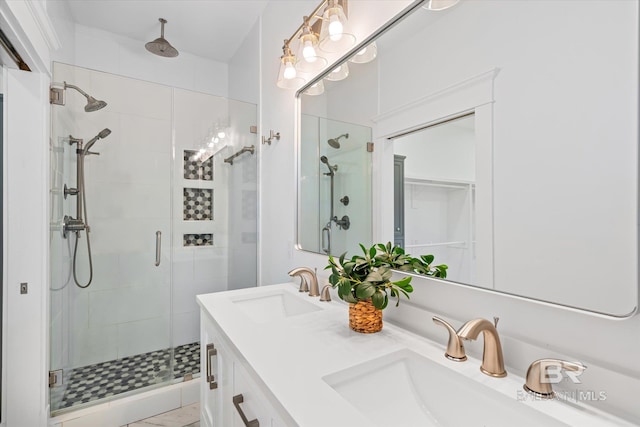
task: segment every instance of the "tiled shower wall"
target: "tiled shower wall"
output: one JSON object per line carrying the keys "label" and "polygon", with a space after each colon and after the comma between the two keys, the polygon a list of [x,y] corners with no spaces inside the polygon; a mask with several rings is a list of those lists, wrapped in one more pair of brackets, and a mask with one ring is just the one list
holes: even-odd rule
{"label": "tiled shower wall", "polygon": [[[225,99],[55,63],[54,81],[66,81],[109,103],[106,109],[90,113],[83,112],[82,95],[67,92],[67,106],[54,106],[53,136],[71,134],[86,141],[108,126],[112,134],[95,144],[93,149],[102,155],[87,157],[85,166],[89,223],[95,278],[87,289],[79,289],[69,278],[69,268],[74,239],[61,239],[60,225],[63,214],[76,216],[74,196],[63,199],[61,188],[64,184],[75,187],[75,149],[66,144],[52,144],[52,275],[51,290],[52,368],[72,368],[198,341],[199,322],[195,295],[228,289],[229,264],[228,165],[222,160],[236,149],[231,144],[212,160],[210,178],[192,180],[184,177],[184,150],[197,150],[217,118],[228,120],[230,101]],[[211,194],[210,220],[184,220],[184,188]],[[78,251],[78,277],[81,283],[88,279],[86,240],[83,232]],[[162,257],[160,266],[154,266],[156,231],[162,231]],[[185,246],[185,236],[210,242],[201,246]],[[244,286],[255,286],[255,276],[244,281]],[[250,106],[253,121],[255,125],[255,106]],[[249,255],[255,257],[255,243]]]}
{"label": "tiled shower wall", "polygon": [[[174,316],[173,331],[176,345],[197,341],[199,337],[199,313],[195,295],[205,293],[226,290],[228,273],[227,200],[228,170],[223,162],[223,153],[209,159],[204,165],[211,164],[211,175],[207,165],[195,173],[199,179],[194,179],[189,167],[185,170],[185,152],[196,152],[200,145],[206,142],[216,123],[228,120],[228,100],[204,94],[174,88],[175,150],[174,169],[183,173],[175,173],[173,184],[174,197],[178,194],[180,202],[173,205],[174,226],[173,231],[174,250],[173,271],[173,286]],[[185,236],[197,235],[210,234],[214,244],[198,246],[184,244]],[[224,143],[219,141],[214,149],[220,149]],[[208,200],[209,196],[212,201],[210,206]]]}

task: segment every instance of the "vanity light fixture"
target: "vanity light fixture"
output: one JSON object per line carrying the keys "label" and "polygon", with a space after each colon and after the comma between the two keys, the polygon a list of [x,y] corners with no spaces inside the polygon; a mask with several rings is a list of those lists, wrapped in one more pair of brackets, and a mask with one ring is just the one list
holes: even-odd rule
{"label": "vanity light fixture", "polygon": [[298,76],[295,67],[296,59],[289,46],[289,40],[285,40],[283,47],[283,54],[280,59],[280,70],[278,75],[277,86],[284,89],[295,89],[301,85],[305,80]]}
{"label": "vanity light fixture", "polygon": [[427,4],[428,5],[426,5],[422,7],[429,10],[438,11],[439,11],[447,9],[455,5],[460,1],[458,0],[429,0]]}
{"label": "vanity light fixture", "polygon": [[320,95],[320,94],[324,93],[325,87],[324,89],[324,84],[322,80],[321,80],[316,83],[310,86],[304,93],[304,94],[312,96]]}
{"label": "vanity light fixture", "polygon": [[322,25],[320,35],[320,48],[325,51],[330,53],[345,51],[354,45],[356,41],[356,37],[348,31],[348,27],[347,18],[343,7],[338,0],[329,0],[322,16]]}
{"label": "vanity light fixture", "polygon": [[319,42],[318,35],[310,24],[310,18],[305,15],[302,29],[302,33],[299,38],[299,48],[297,57],[298,61],[296,67],[299,71],[311,73],[322,70],[328,63],[327,59],[320,55],[318,43]]}
{"label": "vanity light fixture", "polygon": [[377,46],[375,41],[370,44],[356,53],[349,61],[353,63],[357,63],[361,64],[370,62],[377,57]]}
{"label": "vanity light fixture", "polygon": [[[277,86],[284,89],[298,89],[305,81],[301,73],[313,74],[325,68],[328,63],[327,59],[321,54],[320,50],[327,52],[344,52],[355,43],[355,36],[347,32],[347,0],[322,0],[311,13],[303,18],[303,23],[298,27],[290,38],[284,40],[283,53],[280,59],[280,69],[277,80]],[[326,34],[325,49],[321,46],[323,30]],[[297,50],[297,55],[293,54],[293,50]]]}
{"label": "vanity light fixture", "polygon": [[346,62],[345,62],[335,68],[330,74],[325,77],[326,80],[333,81],[339,81],[344,79],[348,77],[349,73],[348,63]]}
{"label": "vanity light fixture", "polygon": [[[348,14],[348,0],[321,0],[319,4],[308,16],[304,16],[302,25],[296,29],[292,36],[284,41],[283,54],[280,59],[280,69],[277,80],[277,86],[284,89],[299,89],[305,82],[306,78],[299,74],[311,75],[324,69],[329,62],[318,50],[332,54],[345,54],[356,42],[356,36],[349,31]],[[357,63],[368,63],[377,57],[377,44],[373,42],[352,56],[348,62]],[[422,0],[422,8],[437,11],[447,9],[457,4],[460,0]],[[338,81],[347,77],[349,73],[347,62],[336,68],[325,78],[330,81]],[[320,95],[324,90],[323,86],[315,85],[307,89],[304,94],[313,95]],[[297,52],[297,56],[292,53],[292,46]]]}

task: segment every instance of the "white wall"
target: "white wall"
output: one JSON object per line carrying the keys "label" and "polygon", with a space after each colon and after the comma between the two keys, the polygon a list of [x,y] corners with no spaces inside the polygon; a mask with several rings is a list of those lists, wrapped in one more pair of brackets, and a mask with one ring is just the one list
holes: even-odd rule
{"label": "white wall", "polygon": [[98,29],[75,24],[75,65],[106,72],[183,89],[197,91],[224,97],[228,96],[228,65],[191,54],[187,52],[180,52],[180,56],[173,58],[166,58],[151,54],[144,47],[145,41],[136,40]]}
{"label": "white wall", "polygon": [[[40,73],[26,73],[22,71],[5,69],[4,118],[4,189],[3,194],[4,218],[3,325],[3,387],[3,421],[9,426],[41,426],[46,418],[46,390],[44,386],[48,359],[47,336],[48,308],[46,304],[48,259],[46,247],[47,166],[46,157],[46,77]],[[28,294],[20,294],[20,283],[28,283]],[[25,123],[25,116],[30,119]]]}
{"label": "white wall", "polygon": [[[444,332],[431,325],[430,316],[435,313],[451,319],[456,326],[471,318],[499,316],[507,366],[511,371],[522,376],[530,362],[541,357],[560,357],[581,360],[590,367],[582,377],[584,388],[607,391],[609,398],[594,405],[640,421],[640,412],[636,398],[640,390],[640,370],[636,361],[640,356],[640,317],[615,320],[561,307],[422,278],[414,278],[414,300],[427,310],[417,309],[415,305],[402,304],[399,310],[390,307],[385,314],[387,319],[397,321],[412,329],[444,343]],[[295,28],[300,17],[307,12],[307,6],[295,2],[275,2],[267,7],[262,18],[263,69],[262,80],[262,127],[277,129],[284,135],[279,142],[264,151],[261,178],[262,202],[261,209],[262,239],[261,251],[266,254],[261,265],[263,284],[286,281],[286,272],[294,266],[305,265],[322,269],[327,263],[325,256],[293,251],[295,203],[294,169],[295,101],[292,93],[278,89],[275,84],[283,26]],[[433,48],[443,53],[455,52],[450,43],[466,43],[476,38],[490,51],[497,40],[511,40],[510,35],[524,20],[512,20],[510,28],[494,29],[471,13],[480,30],[446,30],[448,24],[444,17],[438,21],[434,31],[445,31],[441,44],[433,44]],[[473,57],[483,61],[475,69],[463,68],[452,74],[442,73],[433,68],[435,75],[419,93],[412,87],[403,92],[381,94],[382,111],[431,92],[433,87],[445,86],[496,66],[495,57],[477,54]],[[533,73],[524,73],[534,80],[537,73],[556,72],[569,61],[554,57],[550,62],[539,62]],[[624,114],[613,108],[606,115],[607,120],[619,121],[619,115],[638,124],[636,104],[624,106]],[[518,49],[522,45],[512,44],[513,49],[525,56],[538,46],[541,33],[538,28],[527,33],[536,38],[526,42],[527,49]],[[612,196],[622,194],[636,194],[634,177],[624,177],[623,185],[608,194]],[[381,23],[393,15],[393,10],[378,8],[379,2],[363,2],[354,5],[368,4]],[[614,87],[617,91],[620,85],[637,82],[637,75],[616,76]],[[538,276],[538,283],[559,286],[572,279],[554,280]],[[521,112],[519,104],[504,115],[505,121],[515,120]],[[516,8],[531,2],[494,2],[493,6]],[[629,198],[628,214],[635,220],[637,212],[633,196]],[[548,14],[548,7],[544,13],[550,19],[573,16],[572,12]],[[583,81],[579,94],[572,90],[571,95],[593,96]],[[482,343],[471,343],[467,346],[472,354],[479,354]],[[460,5],[480,7],[485,2],[464,2]],[[538,93],[545,99],[553,99],[553,93],[546,91]],[[614,158],[600,163],[600,168],[617,162]],[[628,141],[637,141],[636,133],[626,136]],[[596,7],[610,2],[585,2]],[[528,103],[536,90],[526,92]],[[637,42],[637,32],[628,39],[633,43]],[[496,133],[498,136],[510,138],[517,135]],[[636,2],[618,2],[636,8]],[[621,155],[610,149],[605,156]],[[606,72],[602,78],[609,81],[612,75]],[[586,50],[594,40],[581,44]],[[638,156],[628,155],[627,161],[634,161]],[[409,69],[413,73],[423,73],[420,69]],[[607,278],[598,285],[606,288]],[[635,65],[638,57],[628,57]],[[626,89],[637,93],[637,86]],[[535,119],[549,119],[548,114]],[[407,3],[395,2],[398,8]],[[535,126],[526,126],[527,133]],[[522,128],[518,128],[518,135],[522,136]],[[573,142],[583,137],[571,137]],[[636,232],[629,237],[635,241]],[[597,61],[602,67],[606,61]],[[456,9],[447,12],[452,16]],[[507,65],[501,61],[496,65]],[[637,16],[637,9],[631,13]]]}
{"label": "white wall", "polygon": [[228,94],[229,98],[255,104],[259,104],[260,86],[260,21],[257,20],[234,55],[229,62],[228,67],[229,71]]}

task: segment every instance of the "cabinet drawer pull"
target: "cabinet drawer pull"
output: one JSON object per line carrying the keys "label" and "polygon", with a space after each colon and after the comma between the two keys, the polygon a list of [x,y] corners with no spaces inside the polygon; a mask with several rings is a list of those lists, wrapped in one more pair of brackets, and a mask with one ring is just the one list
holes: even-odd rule
{"label": "cabinet drawer pull", "polygon": [[210,390],[217,389],[218,386],[216,381],[212,372],[212,357],[217,355],[217,351],[215,348],[213,343],[207,344],[206,351],[206,380],[209,384]]}
{"label": "cabinet drawer pull", "polygon": [[239,395],[233,396],[233,403],[243,422],[245,426],[246,427],[259,427],[259,421],[256,419],[249,421],[247,419],[243,411],[240,406],[240,404],[244,402],[243,395],[241,394],[237,394]]}

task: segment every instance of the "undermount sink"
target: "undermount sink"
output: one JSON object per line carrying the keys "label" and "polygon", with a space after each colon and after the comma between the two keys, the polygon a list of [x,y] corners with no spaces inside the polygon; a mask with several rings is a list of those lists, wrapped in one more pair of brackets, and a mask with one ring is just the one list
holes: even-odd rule
{"label": "undermount sink", "polygon": [[231,301],[254,321],[258,323],[264,323],[285,318],[321,310],[321,308],[303,299],[307,295],[297,296],[283,290],[278,290],[261,294],[235,298]]}
{"label": "undermount sink", "polygon": [[436,363],[410,350],[405,349],[323,377],[324,381],[377,426],[507,426],[567,426],[562,423],[516,400],[517,389],[513,391],[513,399],[474,380]]}

